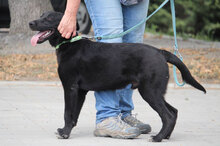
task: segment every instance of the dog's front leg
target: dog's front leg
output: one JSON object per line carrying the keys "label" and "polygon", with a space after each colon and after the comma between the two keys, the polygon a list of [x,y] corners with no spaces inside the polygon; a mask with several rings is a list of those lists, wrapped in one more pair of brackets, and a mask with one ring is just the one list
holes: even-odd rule
{"label": "dog's front leg", "polygon": [[78,85],[76,84],[63,84],[64,89],[65,107],[64,116],[65,124],[63,128],[60,128],[57,130],[58,138],[66,139],[70,137],[69,136],[73,127],[76,125],[76,121],[74,121],[75,116],[74,113],[76,113],[77,109],[78,95]]}

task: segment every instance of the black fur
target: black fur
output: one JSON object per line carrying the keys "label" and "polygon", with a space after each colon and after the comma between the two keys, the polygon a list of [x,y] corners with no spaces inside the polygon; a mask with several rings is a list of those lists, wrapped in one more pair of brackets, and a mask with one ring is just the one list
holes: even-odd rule
{"label": "black fur", "polygon": [[[87,39],[83,39],[72,43],[66,43],[62,45],[57,49],[58,73],[64,89],[65,97],[65,112],[64,116],[65,120],[65,127],[58,129],[58,133],[61,138],[68,138],[73,127],[76,126],[78,117],[86,95],[88,91],[111,90],[122,88],[131,83],[133,89],[137,88],[144,100],[158,113],[162,120],[163,124],[162,128],[158,134],[151,139],[155,142],[159,142],[163,139],[168,139],[173,131],[177,117],[177,110],[165,101],[164,96],[166,92],[169,76],[169,71],[167,63],[168,62],[176,65],[181,72],[183,79],[192,86],[206,93],[206,91],[191,75],[186,66],[174,55],[164,50],[160,50],[151,46],[143,44],[127,43],[104,43],[94,42]],[[62,17],[62,13],[52,12],[48,12],[39,19],[31,22],[30,27],[34,30],[45,31],[43,30],[53,29],[54,33],[48,38],[51,45],[55,46],[64,40],[56,29]]]}

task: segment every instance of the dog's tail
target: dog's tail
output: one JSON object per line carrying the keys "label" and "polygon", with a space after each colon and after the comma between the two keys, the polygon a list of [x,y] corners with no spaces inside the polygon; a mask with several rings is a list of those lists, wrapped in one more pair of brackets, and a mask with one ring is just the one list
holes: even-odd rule
{"label": "dog's tail", "polygon": [[199,90],[204,91],[202,92],[206,93],[206,91],[204,87],[193,78],[190,72],[186,66],[178,57],[171,53],[165,50],[160,50],[161,54],[164,56],[167,61],[168,62],[174,65],[180,70],[183,80],[187,83],[191,85]]}

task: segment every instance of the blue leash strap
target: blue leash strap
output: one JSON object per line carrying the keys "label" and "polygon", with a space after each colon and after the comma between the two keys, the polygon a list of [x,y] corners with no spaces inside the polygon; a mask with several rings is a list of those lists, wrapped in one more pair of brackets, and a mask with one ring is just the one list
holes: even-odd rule
{"label": "blue leash strap", "polygon": [[[176,26],[175,11],[175,7],[174,0],[170,0],[171,9],[172,17],[173,30],[174,34],[175,45],[174,48],[174,53],[177,57],[178,55],[181,61],[183,60],[183,58],[179,52],[178,47],[177,39],[176,30]],[[185,82],[181,83],[183,84],[179,83],[177,76],[176,70],[176,66],[174,64],[173,66],[173,73],[174,79],[177,85],[180,86],[184,86],[185,84]]]}

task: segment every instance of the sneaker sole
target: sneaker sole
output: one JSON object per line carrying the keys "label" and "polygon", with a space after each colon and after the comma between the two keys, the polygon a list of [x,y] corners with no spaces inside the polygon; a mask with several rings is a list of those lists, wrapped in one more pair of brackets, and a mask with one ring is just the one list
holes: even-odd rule
{"label": "sneaker sole", "polygon": [[151,127],[149,126],[150,127],[140,128],[136,126],[135,127],[139,128],[139,129],[142,135],[143,134],[147,134],[151,132]]}
{"label": "sneaker sole", "polygon": [[135,134],[131,134],[120,136],[122,135],[114,134],[107,134],[109,133],[105,130],[97,130],[97,128],[94,132],[94,135],[97,137],[109,137],[121,139],[133,139],[139,136],[141,133]]}
{"label": "sneaker sole", "polygon": [[139,131],[141,131],[141,134],[147,134],[151,132],[151,130],[147,129],[143,129]]}

